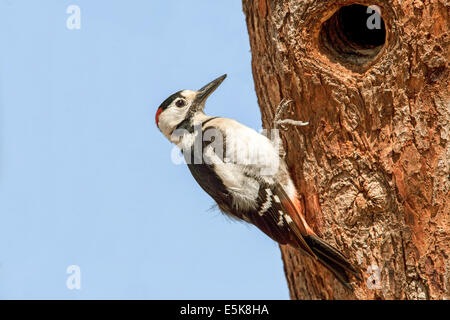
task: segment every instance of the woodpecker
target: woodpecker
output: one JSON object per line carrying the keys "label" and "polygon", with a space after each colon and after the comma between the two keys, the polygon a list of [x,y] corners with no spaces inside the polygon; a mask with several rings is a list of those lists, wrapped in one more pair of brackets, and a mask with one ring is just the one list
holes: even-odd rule
{"label": "woodpecker", "polygon": [[[307,223],[302,213],[301,206],[297,192],[289,173],[280,148],[277,144],[280,140],[272,139],[232,119],[206,115],[204,111],[206,100],[218,87],[227,76],[223,75],[196,91],[190,90],[181,90],[169,96],[158,108],[155,117],[156,125],[166,138],[180,148],[191,173],[201,188],[213,198],[222,212],[231,217],[254,225],[279,244],[287,244],[318,261],[334,274],[343,285],[351,290],[349,274],[361,281],[358,270],[339,251],[317,236]],[[275,117],[278,124],[306,125],[306,123],[290,120],[279,120],[279,110]],[[289,102],[280,103],[279,109],[283,109]]]}

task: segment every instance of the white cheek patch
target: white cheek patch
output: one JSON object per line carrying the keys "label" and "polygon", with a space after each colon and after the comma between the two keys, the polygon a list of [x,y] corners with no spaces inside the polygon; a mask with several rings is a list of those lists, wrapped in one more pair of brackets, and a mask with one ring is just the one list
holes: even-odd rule
{"label": "white cheek patch", "polygon": [[171,141],[170,137],[175,128],[184,120],[189,109],[190,108],[183,108],[169,107],[160,114],[158,123],[160,129],[165,136]]}
{"label": "white cheek patch", "polygon": [[171,137],[172,133],[175,129],[186,117],[192,103],[195,98],[197,93],[191,90],[184,90],[179,94],[187,101],[187,105],[181,108],[174,106],[177,99],[165,110],[159,115],[158,121],[158,125],[163,134],[167,137],[170,141],[175,142]]}

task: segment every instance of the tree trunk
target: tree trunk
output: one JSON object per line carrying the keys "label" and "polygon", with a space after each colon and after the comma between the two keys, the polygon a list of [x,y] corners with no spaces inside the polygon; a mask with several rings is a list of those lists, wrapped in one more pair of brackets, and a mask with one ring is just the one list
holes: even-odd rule
{"label": "tree trunk", "polygon": [[[288,118],[310,122],[306,127],[289,127],[283,136],[287,162],[303,202],[307,221],[319,235],[341,251],[363,271],[364,281],[354,282],[355,292],[349,292],[324,268],[291,248],[281,247],[291,299],[450,299],[449,178],[449,145],[450,101],[448,93],[448,81],[449,1],[389,0],[356,1],[304,0],[243,0],[252,54],[252,69],[264,127],[271,127],[275,109],[282,98],[294,99]],[[381,15],[374,11],[362,6],[378,5]]]}

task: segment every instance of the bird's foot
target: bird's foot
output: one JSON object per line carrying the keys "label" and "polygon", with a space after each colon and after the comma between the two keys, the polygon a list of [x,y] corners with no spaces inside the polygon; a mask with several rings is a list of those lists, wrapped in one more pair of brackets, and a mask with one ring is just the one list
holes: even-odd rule
{"label": "bird's foot", "polygon": [[285,125],[301,126],[305,126],[309,124],[309,122],[305,122],[289,119],[281,119],[281,116],[284,111],[289,104],[293,102],[293,100],[289,100],[284,98],[282,100],[277,107],[276,110],[273,122],[273,128],[276,129],[279,127],[286,130]]}

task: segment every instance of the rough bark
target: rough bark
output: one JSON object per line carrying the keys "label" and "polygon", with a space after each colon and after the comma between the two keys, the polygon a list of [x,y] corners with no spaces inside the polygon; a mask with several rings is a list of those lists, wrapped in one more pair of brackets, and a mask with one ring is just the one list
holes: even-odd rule
{"label": "rough bark", "polygon": [[[450,299],[449,178],[449,147],[450,103],[448,87],[449,2],[442,0],[419,1],[415,0],[330,1],[326,0],[243,0],[252,54],[252,69],[264,127],[270,127],[276,107],[282,98],[294,99],[289,118],[310,122],[305,128],[290,127],[283,137],[287,161],[303,202],[307,220],[319,235],[340,250],[364,271],[364,282],[354,283],[355,291],[350,293],[324,268],[290,248],[281,247],[291,299]],[[340,8],[354,3],[379,6],[386,30],[385,44],[358,53],[345,51],[354,44],[336,37],[339,21],[331,19]],[[367,270],[371,266],[378,266],[381,275],[380,288],[369,284],[377,274]]]}

